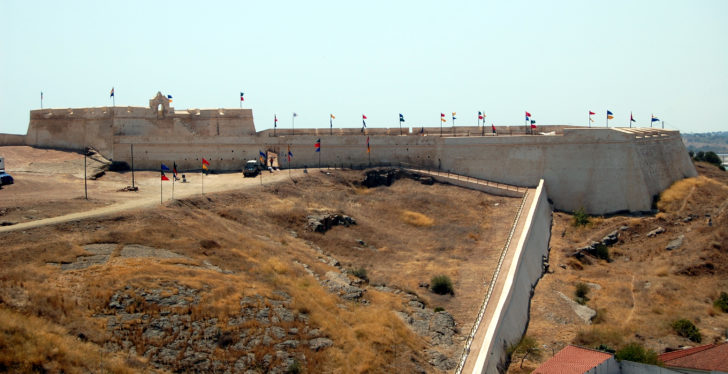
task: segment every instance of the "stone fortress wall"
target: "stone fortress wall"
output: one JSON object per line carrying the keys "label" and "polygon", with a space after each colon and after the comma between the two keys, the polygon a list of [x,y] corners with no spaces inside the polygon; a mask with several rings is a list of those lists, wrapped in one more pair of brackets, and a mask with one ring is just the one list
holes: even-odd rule
{"label": "stone fortress wall", "polygon": [[[440,138],[440,128],[426,128],[422,135],[417,127],[400,136],[400,129],[368,129],[365,134],[358,129],[294,129],[256,131],[251,109],[192,109],[176,112],[160,92],[150,102],[149,107],[111,107],[72,109],[44,109],[31,111],[25,143],[32,146],[79,150],[91,145],[107,158],[130,163],[132,144],[135,168],[157,170],[160,164],[176,162],[180,171],[200,170],[202,157],[210,161],[212,171],[240,171],[246,160],[257,159],[260,151],[272,151],[279,154],[281,167],[321,166],[365,167],[370,165],[407,164],[419,167],[444,170],[497,182],[533,188],[544,178],[548,196],[556,209],[570,211],[582,208],[593,215],[625,211],[647,211],[651,209],[653,198],[677,180],[697,175],[684,146],[678,131],[656,129],[539,127],[540,131],[554,131],[554,135],[525,135],[523,126],[497,127],[499,136],[487,133],[481,137],[477,127],[457,127],[455,136],[452,128],[445,128]],[[289,166],[285,156],[289,145],[294,156]],[[314,142],[321,140],[321,154],[314,152]],[[367,136],[370,141],[371,152],[367,153]]]}

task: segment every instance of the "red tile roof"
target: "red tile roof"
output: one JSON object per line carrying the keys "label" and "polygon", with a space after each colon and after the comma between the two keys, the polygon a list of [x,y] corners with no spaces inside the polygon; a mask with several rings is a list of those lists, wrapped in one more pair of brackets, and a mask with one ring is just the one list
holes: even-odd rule
{"label": "red tile roof", "polygon": [[537,368],[532,374],[581,374],[599,365],[610,358],[612,358],[611,354],[584,348],[569,345],[560,351],[550,359]]}
{"label": "red tile roof", "polygon": [[712,344],[706,345],[683,350],[666,353],[659,355],[658,358],[668,367],[686,368],[710,371],[714,370],[728,372],[728,343],[723,343],[718,345]]}

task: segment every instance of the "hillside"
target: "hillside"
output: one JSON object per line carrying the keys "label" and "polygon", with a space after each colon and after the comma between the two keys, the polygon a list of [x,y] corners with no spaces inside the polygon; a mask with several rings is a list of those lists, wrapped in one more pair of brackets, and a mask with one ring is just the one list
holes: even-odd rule
{"label": "hillside", "polygon": [[[259,186],[256,180],[231,191],[168,201],[151,209],[138,209],[98,218],[1,233],[0,270],[0,369],[13,371],[120,372],[174,371],[291,372],[440,372],[452,369],[477,312],[493,268],[520,200],[493,196],[446,185],[423,183],[405,174],[390,186],[361,187],[363,171],[312,171],[289,178],[279,171],[280,180]],[[47,193],[6,206],[0,220],[24,221],[31,215],[45,216],[44,207],[55,207],[57,214],[107,204],[103,199],[63,207],[62,200],[70,198],[59,191],[61,199]],[[23,177],[31,174],[32,167],[17,175],[18,184],[6,187],[0,193],[31,194],[36,183],[54,191],[53,180]],[[434,275],[447,275],[453,282],[454,295],[437,295],[425,287]],[[111,199],[117,193],[102,183],[125,183],[127,176],[110,173],[108,181],[97,184],[94,191]],[[150,191],[158,182],[158,174],[142,175],[141,185]],[[77,170],[58,177],[70,186],[77,186]],[[327,232],[315,232],[320,222]],[[25,190],[12,189],[27,183]]]}
{"label": "hillside", "polygon": [[707,152],[708,151],[712,151],[716,153],[723,154],[728,153],[728,132],[723,132],[701,133],[690,134],[686,133],[681,134],[684,142],[688,150],[696,152],[701,151]]}
{"label": "hillside", "polygon": [[[699,328],[703,344],[725,339],[728,332],[728,315],[712,305],[722,292],[728,292],[728,202],[728,174],[709,164],[697,163],[698,177],[680,181],[662,193],[657,204],[659,211],[656,215],[632,216],[592,217],[588,225],[575,227],[573,215],[555,212],[551,236],[550,269],[536,286],[530,309],[530,321],[526,335],[535,339],[541,350],[541,357],[527,359],[520,370],[520,356],[514,358],[508,373],[529,372],[569,343],[595,348],[601,344],[616,350],[630,342],[637,342],[661,354],[666,349],[699,344],[676,334],[670,325],[675,319],[689,319]],[[599,240],[616,233],[616,242],[608,246],[609,261],[591,255],[574,256],[575,251]],[[592,312],[575,303],[577,283],[586,284],[587,290],[585,304]]]}

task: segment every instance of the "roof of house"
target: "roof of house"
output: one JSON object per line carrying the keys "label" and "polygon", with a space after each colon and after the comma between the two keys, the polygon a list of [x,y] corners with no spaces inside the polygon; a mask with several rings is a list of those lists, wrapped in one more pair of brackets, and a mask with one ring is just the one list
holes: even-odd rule
{"label": "roof of house", "polygon": [[728,343],[723,343],[719,344],[710,344],[682,350],[665,353],[658,356],[659,360],[663,362],[668,367],[686,368],[710,371],[728,371]]}
{"label": "roof of house", "polygon": [[532,374],[581,374],[599,365],[610,358],[612,358],[611,354],[599,351],[569,345],[560,351],[550,359],[537,368]]}

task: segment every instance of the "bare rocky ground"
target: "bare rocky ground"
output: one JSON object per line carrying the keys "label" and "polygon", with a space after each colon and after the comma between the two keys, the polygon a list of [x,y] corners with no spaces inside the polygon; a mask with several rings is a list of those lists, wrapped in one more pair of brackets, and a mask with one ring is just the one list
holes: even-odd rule
{"label": "bare rocky ground", "polygon": [[[163,205],[1,234],[0,305],[0,347],[17,347],[11,341],[23,341],[34,350],[4,349],[0,367],[20,371],[43,370],[133,372],[140,371],[299,372],[451,372],[472,324],[519,201],[405,177],[371,189],[359,184],[365,176],[360,172],[332,170],[285,178],[262,187],[237,175],[210,175],[210,186],[235,191],[169,200]],[[158,199],[159,173],[138,172],[139,193],[121,192],[129,175],[110,172],[92,182],[93,201],[65,204],[78,199],[78,172],[67,164],[77,165],[80,155],[20,147],[2,147],[8,165],[25,171],[13,173],[18,184],[0,190],[3,212],[0,220],[19,222],[137,199]],[[454,295],[436,295],[424,286],[432,276],[443,274],[453,279]],[[49,333],[63,340],[68,351],[46,347]],[[21,334],[12,321],[35,327]],[[32,158],[43,156],[43,168],[34,169]],[[75,351],[90,359],[72,357]]]}

